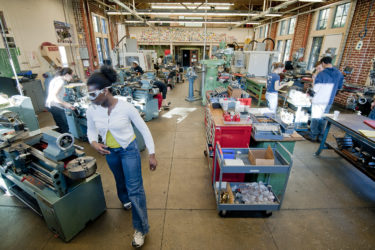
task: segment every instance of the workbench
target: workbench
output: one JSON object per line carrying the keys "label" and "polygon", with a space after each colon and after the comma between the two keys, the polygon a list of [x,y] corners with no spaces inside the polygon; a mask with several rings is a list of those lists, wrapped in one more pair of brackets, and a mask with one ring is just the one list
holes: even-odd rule
{"label": "workbench", "polygon": [[375,181],[375,169],[373,168],[365,167],[359,162],[355,160],[351,157],[344,153],[335,146],[327,142],[326,141],[328,135],[331,127],[333,125],[346,132],[346,134],[350,136],[359,142],[364,146],[375,150],[375,138],[370,138],[363,135],[358,130],[375,130],[368,126],[362,122],[370,118],[354,114],[340,114],[337,120],[330,117],[325,117],[327,124],[320,146],[315,155],[319,156],[321,152],[325,149],[332,149],[341,156],[350,162],[355,167],[374,181]]}
{"label": "workbench", "polygon": [[249,78],[251,77],[246,77],[246,90],[250,91],[250,95],[258,99],[258,103],[257,106],[259,106],[262,100],[265,100],[265,94],[266,90],[267,78],[259,77]]}
{"label": "workbench", "polygon": [[282,140],[266,140],[268,139],[257,140],[252,136],[251,142],[250,145],[251,147],[260,148],[267,148],[269,144],[273,148],[277,141],[278,142],[282,145],[293,155],[295,144],[298,141],[304,141],[305,139],[300,135],[296,132],[292,133],[289,138],[284,136]]}

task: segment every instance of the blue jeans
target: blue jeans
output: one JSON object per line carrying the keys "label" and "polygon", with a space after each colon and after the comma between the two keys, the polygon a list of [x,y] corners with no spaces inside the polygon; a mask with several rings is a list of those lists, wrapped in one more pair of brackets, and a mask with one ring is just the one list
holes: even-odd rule
{"label": "blue jeans", "polygon": [[373,120],[375,120],[375,108],[373,108],[370,113],[368,117]]}
{"label": "blue jeans", "polygon": [[118,197],[123,204],[128,202],[132,202],[132,220],[134,229],[144,234],[148,233],[149,229],[146,202],[146,198],[143,186],[143,182],[141,168],[141,159],[136,140],[135,140],[126,148],[109,148],[110,154],[106,155],[107,162],[115,178]]}
{"label": "blue jeans", "polygon": [[69,133],[69,127],[65,113],[65,112],[64,108],[59,107],[55,106],[50,106],[52,107],[47,109],[51,113],[56,124],[59,128],[56,130],[60,133]]}
{"label": "blue jeans", "polygon": [[310,137],[314,139],[322,139],[325,128],[327,123],[325,119],[321,118],[321,119],[312,118],[314,119],[311,119],[310,128]]}

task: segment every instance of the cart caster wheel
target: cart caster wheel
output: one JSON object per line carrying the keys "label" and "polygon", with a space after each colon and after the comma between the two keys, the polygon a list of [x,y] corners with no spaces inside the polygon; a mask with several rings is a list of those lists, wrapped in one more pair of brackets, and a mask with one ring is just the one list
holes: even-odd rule
{"label": "cart caster wheel", "polygon": [[267,218],[268,217],[272,216],[272,212],[270,211],[263,211],[263,216]]}
{"label": "cart caster wheel", "polygon": [[205,157],[208,157],[208,154],[207,150],[204,150],[204,153]]}
{"label": "cart caster wheel", "polygon": [[218,211],[220,212],[218,213],[220,217],[226,217],[228,213],[227,212],[226,210],[220,210],[222,211]]}

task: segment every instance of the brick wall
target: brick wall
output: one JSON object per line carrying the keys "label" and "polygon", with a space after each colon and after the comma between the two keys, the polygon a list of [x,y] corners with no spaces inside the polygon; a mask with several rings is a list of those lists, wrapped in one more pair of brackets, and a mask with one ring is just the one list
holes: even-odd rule
{"label": "brick wall", "polygon": [[354,94],[350,92],[344,91],[338,91],[336,96],[334,100],[335,103],[338,104],[343,107],[346,107],[348,98],[353,96]]}
{"label": "brick wall", "polygon": [[[273,39],[275,43],[275,48],[276,46],[276,36],[277,32],[278,24],[276,21],[274,24],[273,22],[270,26],[269,35],[269,37]],[[272,50],[274,49],[273,47]]]}
{"label": "brick wall", "polygon": [[306,51],[306,47],[309,34],[310,27],[312,20],[312,13],[308,13],[306,14],[297,16],[296,25],[294,33],[291,51],[290,56],[291,54],[291,56],[301,48],[305,48]]}
{"label": "brick wall", "polygon": [[356,44],[360,40],[359,36],[359,32],[364,29],[365,24],[371,0],[358,0],[351,25],[347,41],[345,47],[340,67],[341,71],[347,66],[353,67],[353,71],[350,77],[351,80],[350,83],[364,85],[366,83],[371,65],[371,59],[375,57],[375,5],[370,13],[370,17],[368,21],[368,26],[367,36],[363,40],[363,45],[360,51],[355,50]]}

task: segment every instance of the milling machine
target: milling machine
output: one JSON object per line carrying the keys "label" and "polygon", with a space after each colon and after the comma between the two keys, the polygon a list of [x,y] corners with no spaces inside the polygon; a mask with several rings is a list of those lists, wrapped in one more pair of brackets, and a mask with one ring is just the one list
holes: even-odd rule
{"label": "milling machine", "polygon": [[6,192],[15,196],[39,215],[43,217],[49,229],[65,241],[69,241],[82,230],[86,227],[87,223],[94,220],[106,210],[106,206],[100,174],[96,173],[97,166],[95,158],[85,155],[81,147],[74,145],[74,139],[72,135],[59,133],[47,128],[30,132],[24,129],[23,123],[18,119],[15,113],[7,111],[0,114],[0,129],[2,133],[0,137],[0,174],[3,180],[2,187]]}
{"label": "milling machine", "polygon": [[206,102],[206,97],[205,93],[209,90],[213,90],[219,87],[223,86],[223,84],[222,83],[218,81],[218,67],[224,64],[225,62],[224,60],[220,59],[216,59],[214,60],[203,60],[202,59],[201,64],[205,65],[206,70],[205,74],[204,87],[202,95],[203,103],[205,106]]}

